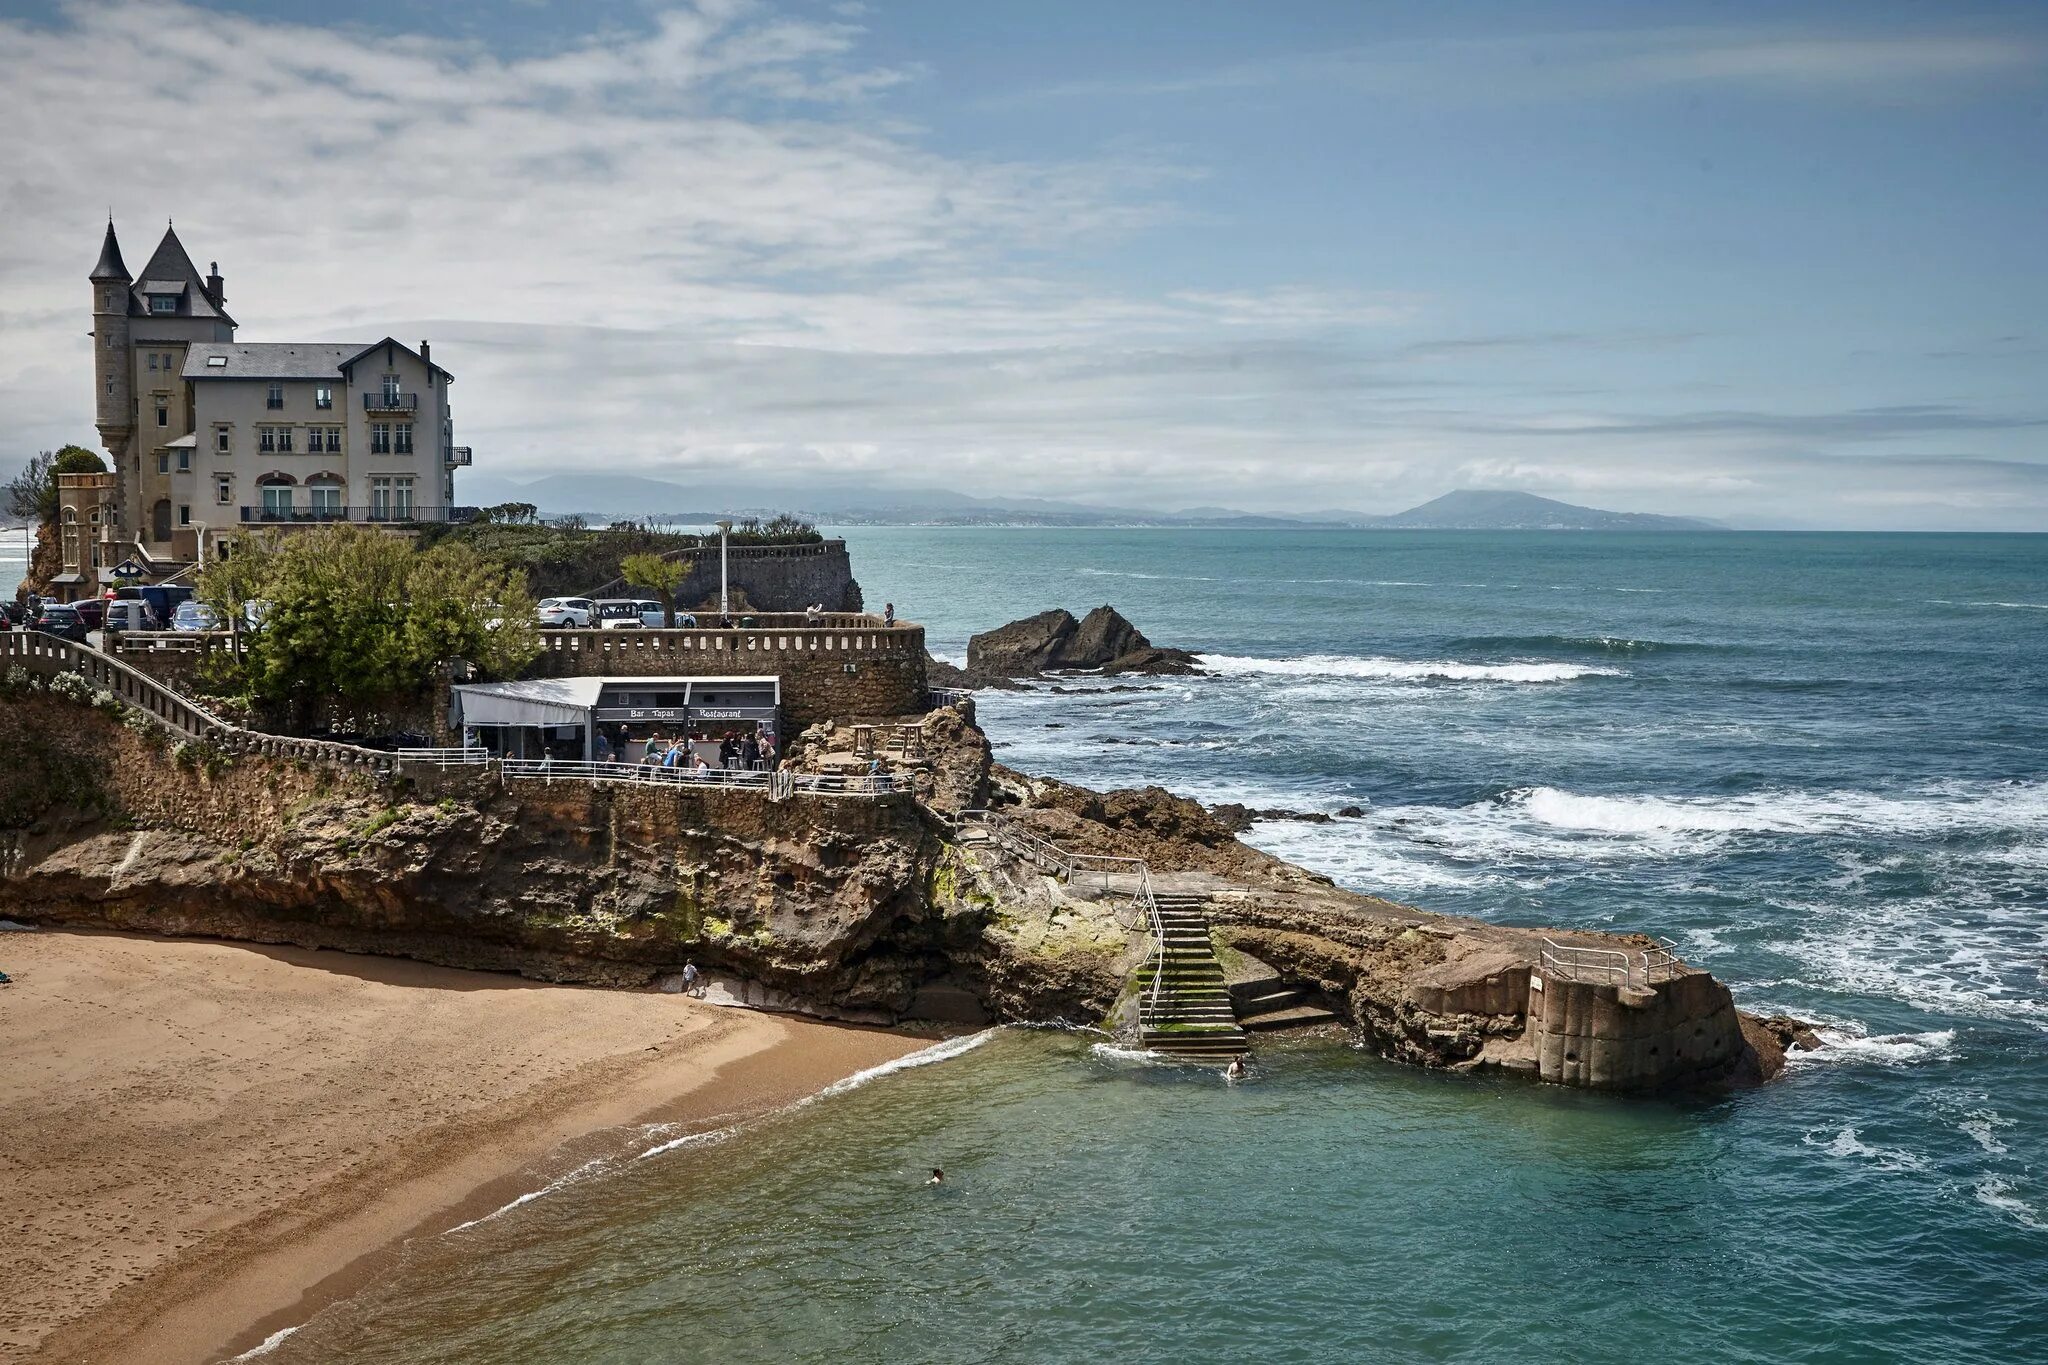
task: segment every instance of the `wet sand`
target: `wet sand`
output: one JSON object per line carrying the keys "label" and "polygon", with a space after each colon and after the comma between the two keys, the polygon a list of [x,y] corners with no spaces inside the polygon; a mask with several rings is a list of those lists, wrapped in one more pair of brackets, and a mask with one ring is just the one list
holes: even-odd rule
{"label": "wet sand", "polygon": [[853,1073],[916,1050],[929,1040],[710,1006],[681,996],[550,986],[509,977],[331,952],[104,933],[0,933],[0,964],[18,983],[0,991],[0,1189],[5,1189],[8,1256],[0,1257],[0,1361],[205,1363],[247,1348],[340,1298],[390,1263],[407,1237],[437,1233],[496,1208],[562,1170],[625,1143],[624,1125],[659,1122],[699,1128],[776,1108]]}

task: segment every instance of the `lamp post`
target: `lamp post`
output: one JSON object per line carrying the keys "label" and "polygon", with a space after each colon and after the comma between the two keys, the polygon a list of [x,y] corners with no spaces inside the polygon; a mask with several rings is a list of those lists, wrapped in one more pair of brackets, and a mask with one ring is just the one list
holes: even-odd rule
{"label": "lamp post", "polygon": [[720,534],[720,575],[721,579],[720,606],[721,617],[730,616],[728,580],[728,567],[727,540],[733,524],[730,520],[722,520],[717,523]]}

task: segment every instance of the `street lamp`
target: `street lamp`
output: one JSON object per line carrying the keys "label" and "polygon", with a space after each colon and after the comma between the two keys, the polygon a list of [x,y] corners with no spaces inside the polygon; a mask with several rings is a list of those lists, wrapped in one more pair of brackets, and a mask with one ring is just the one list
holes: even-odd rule
{"label": "street lamp", "polygon": [[722,520],[717,523],[720,535],[720,575],[721,579],[720,610],[722,618],[730,616],[728,581],[728,567],[727,540],[733,524],[730,520]]}

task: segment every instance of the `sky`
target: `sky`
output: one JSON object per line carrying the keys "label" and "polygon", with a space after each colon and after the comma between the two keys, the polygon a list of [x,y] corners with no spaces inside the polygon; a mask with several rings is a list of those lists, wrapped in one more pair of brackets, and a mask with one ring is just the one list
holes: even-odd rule
{"label": "sky", "polygon": [[131,266],[147,258],[169,218],[200,267],[218,259],[242,340],[432,340],[478,471],[521,480],[587,469],[729,484],[756,470],[1169,510],[1200,505],[1307,514],[1396,511],[1454,488],[1514,488],[1607,508],[1712,516],[1751,527],[2048,530],[2048,4],[1403,3],[1207,0],[747,0],[352,4],[116,0],[0,8],[0,475],[40,448],[93,440],[87,280],[110,209]]}

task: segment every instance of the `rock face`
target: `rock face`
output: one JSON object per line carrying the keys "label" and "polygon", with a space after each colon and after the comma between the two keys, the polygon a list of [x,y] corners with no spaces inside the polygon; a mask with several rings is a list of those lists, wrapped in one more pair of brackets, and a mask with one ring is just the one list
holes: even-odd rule
{"label": "rock face", "polygon": [[1208,809],[1158,788],[1097,792],[996,767],[965,706],[935,716],[926,729],[927,803],[906,793],[856,800],[584,782],[505,782],[465,769],[418,770],[399,777],[171,742],[150,726],[40,688],[0,698],[0,898],[12,917],[61,924],[337,948],[568,981],[643,987],[694,963],[737,981],[740,999],[879,1023],[914,1018],[1096,1021],[1109,1016],[1150,942],[1127,923],[1128,904],[956,838],[946,813],[988,803],[1068,850],[1145,859],[1157,888],[1205,897],[1220,947],[1254,956],[1345,1019],[1381,1055],[1426,1066],[1507,1069],[1579,1087],[1642,1090],[1767,1077],[1813,1035],[1795,1020],[1744,1018],[1712,976],[1684,967],[1647,989],[1539,977],[1544,937],[1612,951],[1650,948],[1648,940],[1514,928],[1429,913],[1336,889],[1326,879],[1246,846]]}
{"label": "rock face", "polygon": [[1075,670],[1099,670],[1105,673],[1189,673],[1197,671],[1195,656],[1184,651],[1155,647],[1138,629],[1112,607],[1103,604],[1078,621],[1064,609],[1053,609],[970,638],[965,676],[971,681],[1043,676],[1048,673]]}

